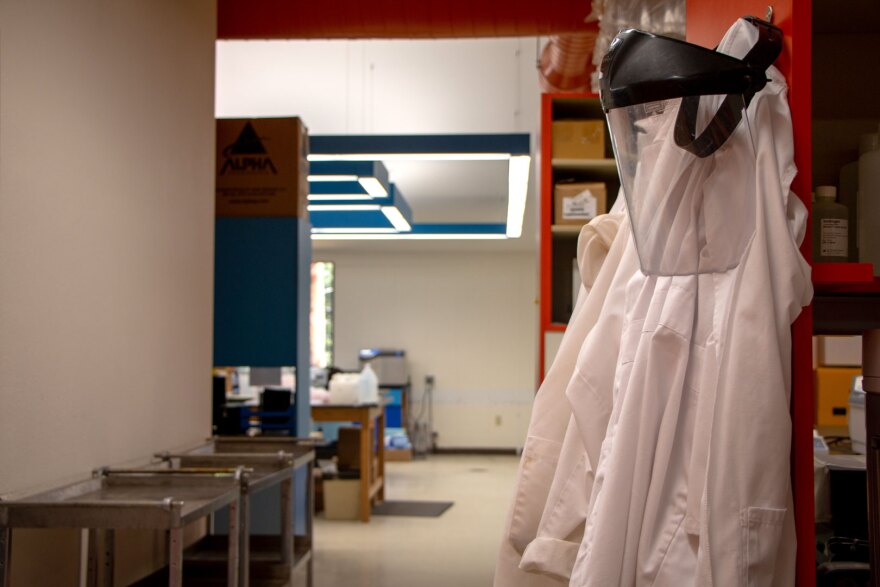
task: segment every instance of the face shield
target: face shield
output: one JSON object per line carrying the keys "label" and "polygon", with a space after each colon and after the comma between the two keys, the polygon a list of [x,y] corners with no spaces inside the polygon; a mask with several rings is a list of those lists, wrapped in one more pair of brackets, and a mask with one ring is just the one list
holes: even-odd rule
{"label": "face shield", "polygon": [[[687,275],[725,271],[737,266],[755,230],[755,207],[750,195],[755,186],[755,153],[747,115],[748,100],[767,83],[764,72],[776,56],[761,41],[750,55],[759,53],[769,60],[762,68],[749,63],[749,54],[741,60],[694,45],[630,29],[617,35],[602,63],[600,83],[602,105],[605,110],[642,271],[649,275]],[[770,24],[765,32],[773,33],[781,48],[781,34]]]}

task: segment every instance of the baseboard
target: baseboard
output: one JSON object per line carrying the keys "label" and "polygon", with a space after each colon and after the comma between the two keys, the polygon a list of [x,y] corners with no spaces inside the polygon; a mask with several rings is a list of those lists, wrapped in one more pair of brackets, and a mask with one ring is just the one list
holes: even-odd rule
{"label": "baseboard", "polygon": [[521,451],[512,447],[449,447],[447,448],[435,447],[432,454],[445,455],[517,455]]}

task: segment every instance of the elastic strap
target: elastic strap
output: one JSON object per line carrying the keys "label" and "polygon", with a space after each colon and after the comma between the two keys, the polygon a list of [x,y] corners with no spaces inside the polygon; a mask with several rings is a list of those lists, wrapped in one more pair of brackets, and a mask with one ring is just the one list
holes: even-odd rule
{"label": "elastic strap", "polygon": [[748,105],[754,95],[766,85],[767,80],[764,74],[780,54],[782,49],[782,34],[780,29],[755,17],[749,16],[743,18],[759,30],[759,39],[742,60],[751,67],[760,78],[754,81],[751,88],[742,96],[733,94],[726,96],[717,113],[700,135],[696,137],[696,125],[700,96],[687,96],[682,99],[676,120],[674,138],[677,145],[700,158],[705,158],[719,149],[733,133],[742,119],[742,112]]}

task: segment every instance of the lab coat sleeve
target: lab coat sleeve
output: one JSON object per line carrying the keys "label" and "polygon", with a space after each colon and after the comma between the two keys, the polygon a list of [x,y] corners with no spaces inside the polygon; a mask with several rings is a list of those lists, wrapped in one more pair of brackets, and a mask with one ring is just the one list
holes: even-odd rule
{"label": "lab coat sleeve", "polygon": [[574,417],[569,422],[557,469],[541,519],[536,538],[530,543],[523,554],[520,568],[528,572],[545,574],[565,581],[569,579],[583,535],[588,505],[593,472]]}
{"label": "lab coat sleeve", "polygon": [[[565,388],[574,370],[575,361],[582,342],[596,320],[595,312],[585,312],[584,308],[593,293],[579,297],[557,354],[536,396],[519,470],[512,504],[509,510],[502,542],[497,560],[494,584],[498,587],[513,587],[521,585],[556,585],[556,581],[548,577],[531,576],[519,569],[522,552],[535,537],[557,465],[565,432],[565,426],[572,413],[564,395]],[[583,228],[579,240],[583,245],[585,258],[590,260],[585,272],[591,284],[600,271],[623,216],[607,214],[598,217]]]}
{"label": "lab coat sleeve", "polygon": [[[536,536],[524,552],[520,567],[525,570],[567,580],[572,572],[583,535],[593,482],[592,455],[598,455],[610,413],[610,399],[621,327],[620,300],[626,283],[638,266],[632,246],[628,222],[624,219],[604,260],[601,273],[596,277],[586,311],[598,317],[580,350],[574,372],[564,393],[573,411],[567,427],[560,458]],[[583,269],[590,261],[581,249],[579,257]],[[601,360],[597,361],[590,348],[602,349]],[[592,374],[587,379],[583,372]]]}

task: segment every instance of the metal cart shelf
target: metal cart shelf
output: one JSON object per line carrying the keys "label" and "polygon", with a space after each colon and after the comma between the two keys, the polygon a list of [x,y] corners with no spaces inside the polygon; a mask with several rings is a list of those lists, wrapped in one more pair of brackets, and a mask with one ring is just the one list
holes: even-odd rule
{"label": "metal cart shelf", "polygon": [[[183,530],[186,525],[225,507],[230,507],[230,539],[226,546],[226,580],[228,585],[239,587],[240,536],[247,534],[247,518],[241,515],[242,496],[246,494],[250,475],[244,467],[194,470],[98,469],[91,479],[9,502],[0,502],[0,587],[8,586],[12,528],[89,528],[88,558],[88,584],[96,587],[100,574],[106,587],[113,584],[115,558],[114,533],[115,529],[130,528],[165,530],[169,531],[169,563],[166,583],[172,587],[181,587],[183,578]],[[99,533],[103,534],[103,557],[97,552]],[[103,559],[103,573],[99,573],[99,558]]]}
{"label": "metal cart shelf", "polygon": [[[248,493],[253,494],[275,485],[281,485],[280,500],[281,531],[278,536],[250,536],[245,533],[239,539],[242,545],[241,569],[249,569],[249,573],[241,577],[242,585],[247,585],[249,580],[254,583],[287,585],[290,579],[302,570],[306,572],[306,584],[311,587],[313,580],[312,548],[314,500],[314,485],[312,474],[315,452],[309,440],[290,437],[214,437],[205,444],[184,453],[164,453],[156,455],[171,466],[172,470],[244,466],[251,471],[248,481]],[[188,549],[184,555],[187,568],[193,570],[202,579],[216,578],[225,556],[227,536],[209,535]],[[308,483],[306,506],[305,535],[294,535],[294,472],[304,467],[307,471]],[[242,516],[249,520],[249,507],[245,499],[241,507]]]}

